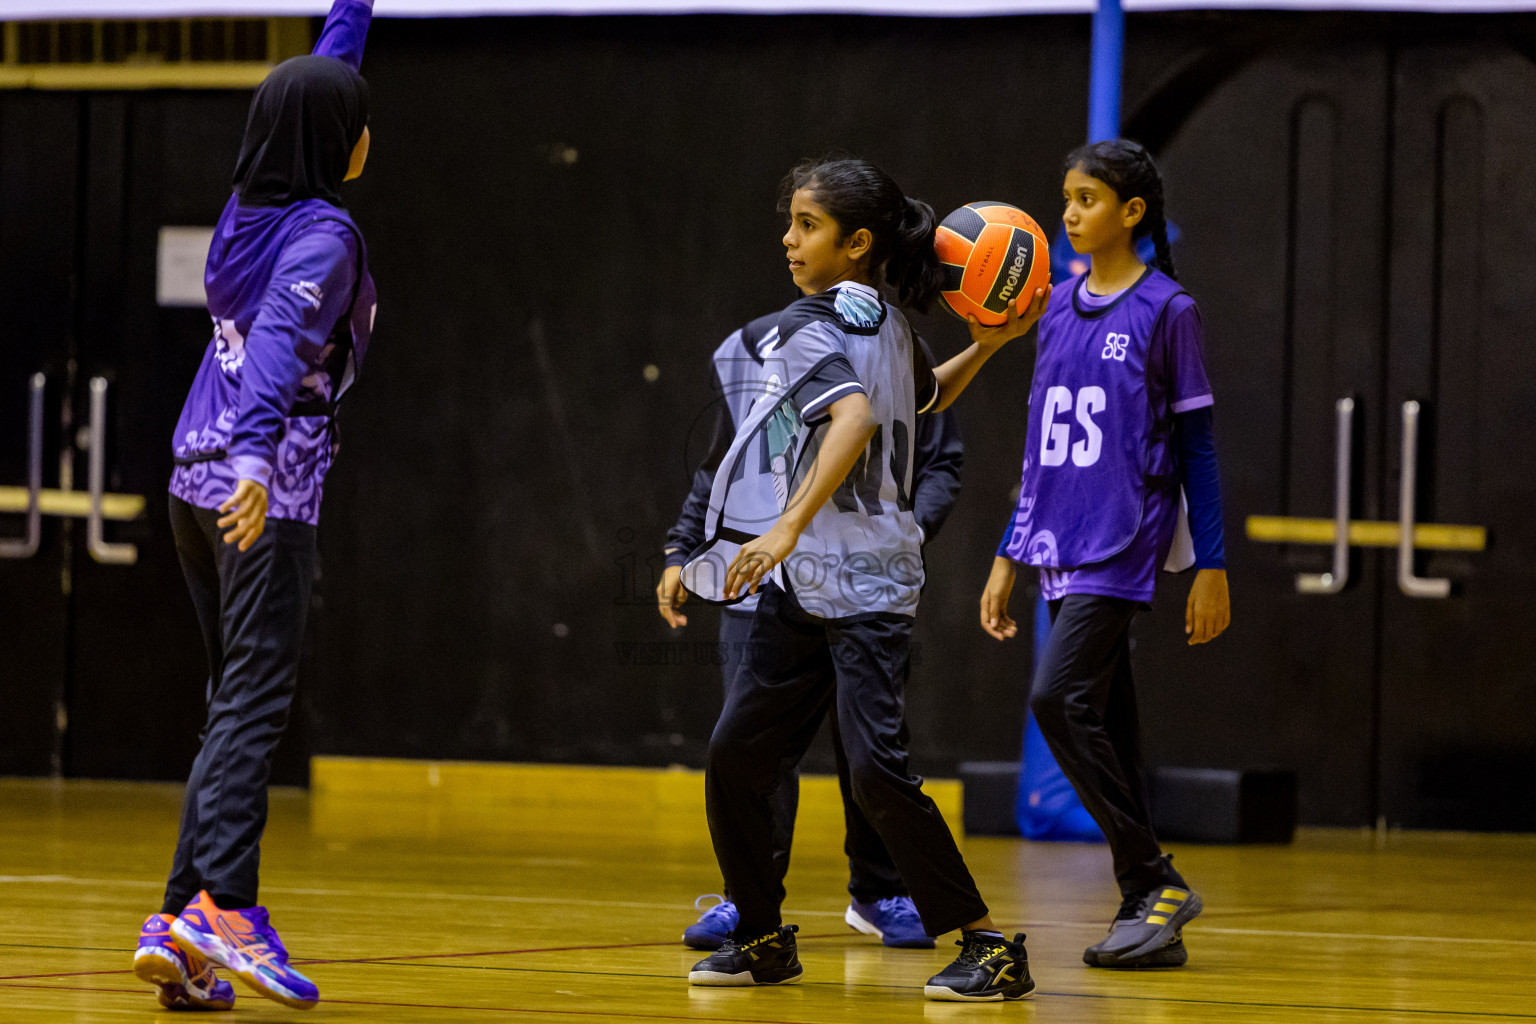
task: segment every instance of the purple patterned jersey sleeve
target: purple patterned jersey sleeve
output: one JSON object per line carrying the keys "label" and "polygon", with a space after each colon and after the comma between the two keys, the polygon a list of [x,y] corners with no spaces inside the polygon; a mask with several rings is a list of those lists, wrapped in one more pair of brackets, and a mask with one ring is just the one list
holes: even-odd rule
{"label": "purple patterned jersey sleeve", "polygon": [[332,331],[350,306],[357,272],[355,243],[348,236],[323,227],[298,234],[284,249],[277,262],[264,302],[245,342],[239,404],[228,447],[230,463],[238,477],[270,486],[278,444],[284,432],[284,422],[312,366],[317,366]]}
{"label": "purple patterned jersey sleeve", "polygon": [[314,55],[332,57],[348,63],[355,69],[360,69],[367,32],[371,22],[374,0],[335,0],[313,51]]}
{"label": "purple patterned jersey sleeve", "polygon": [[1215,402],[1205,367],[1203,327],[1197,307],[1186,295],[1173,300],[1183,305],[1182,309],[1170,308],[1161,334],[1167,361],[1167,399],[1171,413],[1179,414],[1210,406]]}

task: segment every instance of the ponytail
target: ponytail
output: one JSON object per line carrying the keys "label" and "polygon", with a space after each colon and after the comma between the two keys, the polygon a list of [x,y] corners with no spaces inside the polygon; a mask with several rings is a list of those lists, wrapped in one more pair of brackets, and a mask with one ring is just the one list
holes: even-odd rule
{"label": "ponytail", "polygon": [[883,265],[885,281],[896,291],[899,304],[923,313],[939,295],[943,278],[934,244],[937,222],[933,209],[927,203],[906,196],[890,176],[870,162],[849,157],[802,161],[791,170],[782,183],[779,210],[786,213],[795,191],[811,190],[817,203],[836,221],[844,237],[863,228],[870,231],[873,241],[870,252],[871,268],[878,272]]}
{"label": "ponytail", "polygon": [[1152,266],[1172,279],[1177,278],[1168,238],[1163,181],[1160,171],[1145,148],[1131,140],[1119,139],[1088,144],[1072,151],[1064,162],[1063,173],[1076,169],[1109,185],[1123,203],[1140,197],[1146,205],[1146,212],[1133,230],[1133,239],[1150,238],[1153,246]]}
{"label": "ponytail", "polygon": [[897,292],[899,303],[924,313],[940,293],[943,277],[935,245],[937,219],[931,206],[925,202],[904,196],[902,218],[886,267],[885,279]]}

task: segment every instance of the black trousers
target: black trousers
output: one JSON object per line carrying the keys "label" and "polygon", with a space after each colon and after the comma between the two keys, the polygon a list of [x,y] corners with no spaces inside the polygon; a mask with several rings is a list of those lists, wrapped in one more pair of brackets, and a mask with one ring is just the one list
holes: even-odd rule
{"label": "black trousers", "polygon": [[853,802],[885,844],[930,935],[951,931],[988,913],[943,816],[908,769],[903,691],[909,673],[910,621],[893,617],[837,624],[807,615],[781,589],[767,585],[755,613],[747,650],[711,740],[706,769],[706,806],[717,859],[740,916],[736,937],[755,937],[779,927],[783,889],[773,861],[773,816],[770,799],[791,767],[800,761],[828,710],[833,709]]}
{"label": "black trousers", "polygon": [[1036,721],[1061,769],[1104,834],[1111,850],[1115,875],[1123,894],[1143,893],[1164,884],[1186,885],[1163,854],[1152,827],[1148,804],[1130,657],[1130,628],[1138,602],[1094,595],[1070,595],[1049,604],[1052,628],[1033,680],[1031,705]]}
{"label": "black trousers", "polygon": [[[845,851],[849,865],[850,878],[848,889],[853,899],[865,903],[909,894],[885,844],[853,799],[848,764],[834,718],[833,733],[838,778],[843,801],[845,821]],[[768,797],[772,821],[771,843],[773,863],[781,903],[783,898],[783,880],[788,871],[799,796],[799,762],[789,768],[777,789]],[[721,612],[720,637],[726,691],[728,696],[751,640],[753,613],[734,611],[727,607]],[[836,681],[829,648],[823,658],[811,658],[806,670],[816,673],[823,682]]]}
{"label": "black trousers", "polygon": [[209,669],[207,718],[184,796],[178,842],[162,911],[176,914],[202,890],[253,902],[257,902],[260,841],[267,818],[267,786],[273,755],[285,728],[296,685],[302,641],[316,563],[316,527],[295,521],[268,518],[263,535],[245,552],[223,542],[216,524],[219,514],[170,497],[173,536],[206,647]]}

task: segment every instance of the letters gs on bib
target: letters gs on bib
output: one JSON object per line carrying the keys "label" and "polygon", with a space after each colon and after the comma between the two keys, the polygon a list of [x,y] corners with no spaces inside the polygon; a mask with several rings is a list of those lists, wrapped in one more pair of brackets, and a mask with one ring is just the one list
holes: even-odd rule
{"label": "letters gs on bib", "polygon": [[[1088,467],[1097,463],[1102,453],[1103,433],[1093,417],[1107,409],[1107,393],[1101,386],[1085,386],[1074,396],[1070,388],[1057,386],[1049,387],[1043,404],[1040,461],[1044,467],[1065,466],[1069,458],[1076,467]],[[1108,332],[1100,358],[1125,363],[1131,342],[1130,334]],[[1071,440],[1072,428],[1070,422],[1061,422],[1059,418],[1075,412],[1075,421],[1083,428],[1084,437],[1073,444]]]}
{"label": "letters gs on bib", "polygon": [[[1103,431],[1093,418],[1107,409],[1107,396],[1103,387],[1092,385],[1081,388],[1074,397],[1072,389],[1062,386],[1052,386],[1047,389],[1042,406],[1040,463],[1044,467],[1059,467],[1067,464],[1069,458],[1075,467],[1090,467],[1099,461],[1103,447]],[[1073,420],[1082,430],[1073,430]],[[1079,434],[1079,440],[1072,440],[1074,434]]]}

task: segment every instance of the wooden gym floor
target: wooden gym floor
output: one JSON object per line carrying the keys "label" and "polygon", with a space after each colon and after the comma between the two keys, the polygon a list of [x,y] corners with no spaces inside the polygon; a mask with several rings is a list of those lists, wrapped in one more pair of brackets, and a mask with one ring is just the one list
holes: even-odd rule
{"label": "wooden gym floor", "polygon": [[[261,1021],[606,1023],[619,1021],[838,1022],[953,1021],[1107,1022],[1365,1022],[1536,1021],[1536,837],[1306,830],[1290,848],[1176,848],[1179,865],[1205,896],[1207,911],[1186,933],[1191,966],[1172,972],[1118,973],[1087,969],[1078,959],[1116,908],[1104,847],[968,838],[964,851],[999,923],[1026,932],[1038,993],[1020,1004],[938,1004],[922,999],[921,983],[952,957],[951,935],[934,951],[890,951],[843,925],[845,870],[838,817],[816,785],[797,838],[786,919],[800,924],[804,984],[761,990],[690,989],[683,977],[696,956],[677,942],[697,894],[719,890],[701,811],[690,799],[605,799],[590,782],[591,802],[554,786],[561,799],[518,802],[503,793],[348,792],[345,786],[274,792],[264,854],[263,896],[287,945],[320,986],[324,1002],[309,1012],[292,1011],[240,987],[235,1013]],[[180,789],[169,785],[0,780],[0,1020],[9,1023],[175,1020],[128,971],[138,925],[157,905],[174,838]],[[696,775],[679,792],[697,793]]]}

